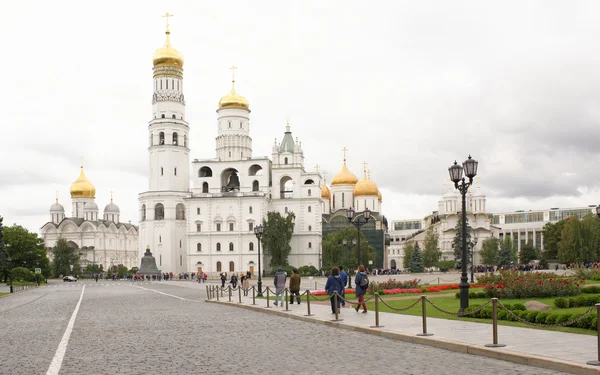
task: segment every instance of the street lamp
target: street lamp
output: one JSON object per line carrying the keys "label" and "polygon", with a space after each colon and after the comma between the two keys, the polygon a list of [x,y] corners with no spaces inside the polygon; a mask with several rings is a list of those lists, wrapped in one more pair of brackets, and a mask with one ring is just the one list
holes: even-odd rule
{"label": "street lamp", "polygon": [[[351,250],[350,252],[351,248],[349,245],[347,248],[347,264],[348,284],[348,288],[352,288],[351,280],[350,265],[351,259],[350,261]],[[342,242],[345,247],[348,243],[347,239],[344,238],[342,241]]]}
{"label": "street lamp", "polygon": [[[467,274],[467,262],[466,219],[466,195],[468,188],[472,185],[473,179],[477,173],[478,162],[469,155],[468,159],[464,161],[462,166],[458,165],[456,161],[448,169],[451,181],[454,183],[455,187],[462,194],[462,248],[461,277],[461,281],[459,285],[460,291],[460,308],[459,312],[463,312],[469,306],[469,298],[468,296],[469,286]],[[463,176],[463,169],[465,174],[469,181],[468,183]]]}
{"label": "street lamp", "polygon": [[371,216],[371,212],[369,209],[365,209],[362,213],[363,220],[361,220],[361,213],[355,216],[356,213],[352,207],[347,210],[347,217],[350,223],[354,225],[357,229],[357,263],[358,263],[357,267],[360,266],[361,261],[360,250],[360,228],[368,222]]}
{"label": "street lamp", "polygon": [[10,281],[9,291],[11,294],[14,293],[12,279],[12,263],[11,265],[12,259],[11,257],[8,253],[7,255],[7,259],[6,257],[8,269],[9,283]]}
{"label": "street lamp", "polygon": [[262,290],[261,267],[261,256],[260,252],[261,244],[261,236],[263,235],[264,229],[262,225],[261,225],[254,227],[254,233],[256,236],[258,240],[258,273],[259,271],[258,280],[258,292],[257,297],[263,297]]}

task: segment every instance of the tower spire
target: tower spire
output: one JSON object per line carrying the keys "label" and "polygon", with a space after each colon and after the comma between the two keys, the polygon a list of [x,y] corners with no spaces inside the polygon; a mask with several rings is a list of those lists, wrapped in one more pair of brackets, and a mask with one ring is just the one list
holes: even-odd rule
{"label": "tower spire", "polygon": [[363,161],[363,179],[366,180],[367,180],[367,162],[365,161]]}
{"label": "tower spire", "polygon": [[343,153],[343,158],[344,164],[346,164],[347,156],[347,151],[348,151],[347,147],[345,147],[342,149]]}

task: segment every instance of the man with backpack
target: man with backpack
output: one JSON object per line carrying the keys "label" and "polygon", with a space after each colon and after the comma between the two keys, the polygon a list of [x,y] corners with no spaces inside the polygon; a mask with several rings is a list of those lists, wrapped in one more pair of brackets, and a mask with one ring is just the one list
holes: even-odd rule
{"label": "man with backpack", "polygon": [[355,293],[357,297],[359,302],[355,308],[356,312],[358,312],[361,305],[363,308],[363,313],[367,313],[367,307],[364,299],[364,295],[365,295],[369,286],[369,280],[367,275],[365,272],[365,267],[361,264],[358,269],[358,272],[355,279]]}

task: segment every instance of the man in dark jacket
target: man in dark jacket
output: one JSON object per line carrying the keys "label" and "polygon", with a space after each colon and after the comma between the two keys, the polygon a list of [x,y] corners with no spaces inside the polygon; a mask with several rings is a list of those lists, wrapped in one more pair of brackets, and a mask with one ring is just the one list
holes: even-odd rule
{"label": "man in dark jacket", "polygon": [[300,290],[301,278],[299,274],[298,275],[298,270],[294,268],[292,271],[292,274],[290,278],[289,288],[290,290],[290,303],[293,304],[294,302],[294,296],[296,296],[297,302],[299,305],[300,303]]}
{"label": "man in dark jacket", "polygon": [[284,304],[284,293],[283,295],[286,285],[286,281],[287,277],[286,274],[281,267],[279,267],[275,275],[274,280],[274,285],[276,289],[275,306],[278,306],[278,302],[280,297],[281,297],[281,301],[282,307]]}

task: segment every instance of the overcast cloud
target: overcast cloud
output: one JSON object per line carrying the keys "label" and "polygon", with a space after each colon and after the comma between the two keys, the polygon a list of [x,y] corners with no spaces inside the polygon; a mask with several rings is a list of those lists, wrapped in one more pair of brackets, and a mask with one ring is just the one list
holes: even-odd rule
{"label": "overcast cloud", "polygon": [[121,1],[84,2],[80,1],[23,1],[1,2],[3,50],[0,66],[3,76],[0,161],[0,212],[8,226],[15,222],[37,231],[49,218],[48,210],[58,190],[59,200],[71,215],[69,187],[79,174],[80,157],[84,158],[87,177],[97,186],[96,201],[101,208],[109,202],[111,190],[122,213],[121,218],[138,224],[137,194],[147,189],[147,122],[151,119],[152,53],[164,43],[164,11],[175,14],[171,21],[172,43],[185,57],[184,75],[187,119],[191,127],[191,159],[215,157],[216,103],[229,91],[230,65],[237,65],[237,90],[250,101],[254,156],[270,155],[273,138],[282,139],[286,117],[290,118],[293,134],[303,142],[307,170],[318,164],[328,171],[328,180],[341,168],[343,146],[349,147],[348,166],[360,178],[364,159],[383,194],[384,213],[390,220],[421,217],[436,209],[450,164],[471,154],[480,161],[479,174],[490,212],[599,204],[600,159],[597,144],[600,139],[600,22],[600,3],[596,1],[305,1],[295,2]]}

